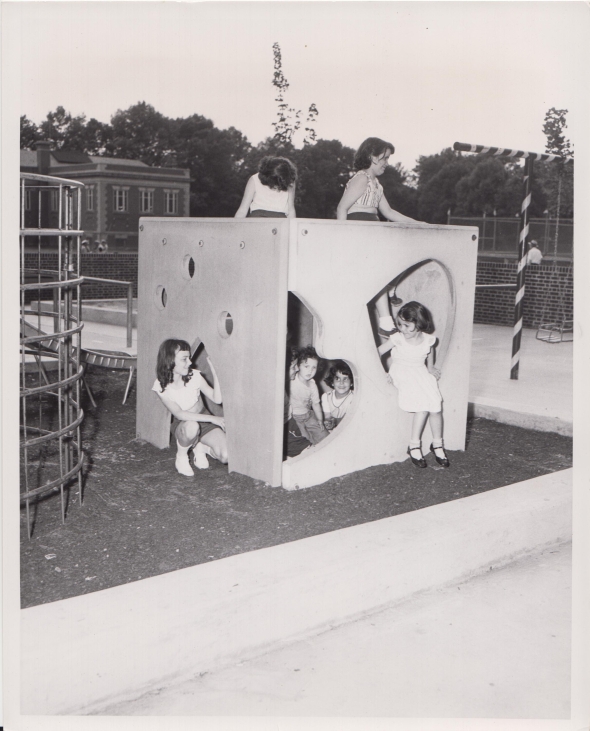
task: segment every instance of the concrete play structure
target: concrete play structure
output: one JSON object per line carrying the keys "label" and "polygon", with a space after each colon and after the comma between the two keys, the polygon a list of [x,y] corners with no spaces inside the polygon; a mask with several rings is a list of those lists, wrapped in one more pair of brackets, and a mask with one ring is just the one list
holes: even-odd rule
{"label": "concrete play structure", "polygon": [[[397,279],[397,294],[403,301],[418,300],[433,312],[437,342],[437,366],[443,370],[439,385],[443,398],[445,444],[449,450],[463,450],[465,437],[477,251],[477,227],[305,219],[205,219],[141,218],[139,244],[137,436],[161,448],[168,447],[170,415],[151,389],[155,376],[156,357],[160,342],[169,337],[186,339],[195,351],[202,342],[220,378],[228,441],[229,469],[286,489],[305,488],[366,467],[405,460],[412,416],[398,409],[397,390],[386,382],[386,372],[376,349],[374,301]],[[355,390],[353,409],[325,441],[283,462],[283,419],[287,322],[293,346],[313,344],[321,358],[347,360],[354,374]],[[428,448],[430,435],[427,424],[422,444]]]}

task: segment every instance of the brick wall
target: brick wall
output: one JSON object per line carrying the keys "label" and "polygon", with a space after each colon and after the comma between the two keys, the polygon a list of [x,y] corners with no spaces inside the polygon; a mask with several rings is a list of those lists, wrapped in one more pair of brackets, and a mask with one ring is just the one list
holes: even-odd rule
{"label": "brick wall", "polygon": [[[568,264],[559,264],[555,269],[551,261],[544,261],[539,265],[527,266],[526,274],[523,319],[524,327],[536,327],[542,322],[556,322],[562,319],[573,319],[573,271]],[[476,290],[475,303],[474,322],[484,324],[513,325],[515,292],[513,288],[502,290]],[[517,261],[479,259],[478,263],[476,284],[516,283]]]}
{"label": "brick wall", "polygon": [[[96,253],[82,254],[80,270],[82,275],[112,279],[134,282],[134,297],[137,297],[137,285],[138,255],[134,252],[109,252],[101,254]],[[120,285],[101,283],[88,283],[83,286],[83,299],[100,299],[123,298],[127,296],[127,287]],[[39,260],[38,253],[25,253],[25,268],[36,268],[39,262],[42,269],[56,270],[58,265],[57,254],[52,252],[41,252]],[[26,301],[29,302],[38,298],[38,292],[34,290],[27,294]],[[44,299],[51,299],[51,291],[46,290],[43,295]]]}
{"label": "brick wall", "polygon": [[[573,318],[573,272],[566,263],[554,269],[552,262],[544,261],[541,265],[528,266],[526,275],[524,309],[524,327],[536,327],[542,322],[550,322]],[[134,252],[110,252],[102,254],[94,253],[81,255],[81,273],[89,276],[134,281],[134,296],[137,297],[137,281],[138,255]],[[514,310],[514,289],[498,290],[476,290],[474,322],[482,324],[495,324],[512,326]],[[477,284],[516,283],[516,262],[504,259],[491,260],[479,259],[477,270]],[[84,299],[99,299],[122,298],[126,296],[126,289],[120,286],[98,283],[84,284],[83,293]],[[52,269],[57,268],[57,254],[41,252],[41,268]],[[37,266],[37,253],[25,254],[26,267]]]}

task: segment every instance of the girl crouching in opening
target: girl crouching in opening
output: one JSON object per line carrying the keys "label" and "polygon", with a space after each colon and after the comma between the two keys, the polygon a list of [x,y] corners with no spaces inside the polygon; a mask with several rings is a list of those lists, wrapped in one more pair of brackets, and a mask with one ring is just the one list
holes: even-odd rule
{"label": "girl crouching in opening", "polygon": [[207,360],[212,372],[214,386],[210,386],[199,371],[192,368],[189,344],[185,340],[169,339],[162,343],[159,349],[156,368],[157,377],[152,388],[172,415],[171,433],[176,439],[177,447],[176,468],[179,473],[188,476],[194,476],[189,460],[188,453],[192,447],[194,464],[199,469],[209,468],[207,454],[225,464],[228,460],[224,418],[210,414],[203,403],[201,392],[214,403],[221,404],[221,391],[215,370],[209,358]]}

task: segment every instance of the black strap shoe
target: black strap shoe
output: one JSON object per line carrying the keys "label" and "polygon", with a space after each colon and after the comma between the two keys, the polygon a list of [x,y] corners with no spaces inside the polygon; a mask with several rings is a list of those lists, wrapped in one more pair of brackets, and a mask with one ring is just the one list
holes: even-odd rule
{"label": "black strap shoe", "polygon": [[[411,459],[412,463],[416,466],[420,468],[426,468],[427,464],[425,459],[422,454],[421,447],[413,447],[415,448],[408,447],[407,452]],[[412,454],[411,451],[418,451],[420,454],[420,459],[416,459]]]}
{"label": "black strap shoe", "polygon": [[[446,455],[445,449],[442,445],[435,447],[431,443],[430,448],[434,456],[437,463],[443,467],[447,468],[451,465]],[[434,450],[437,449],[441,449],[446,457],[442,458],[438,457]]]}

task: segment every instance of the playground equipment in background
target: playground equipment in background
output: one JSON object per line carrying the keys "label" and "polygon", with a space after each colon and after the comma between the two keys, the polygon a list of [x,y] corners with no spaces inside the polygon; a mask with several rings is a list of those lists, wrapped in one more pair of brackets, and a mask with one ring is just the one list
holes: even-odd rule
{"label": "playground equipment in background", "polygon": [[[83,500],[82,473],[84,459],[81,447],[80,428],[84,415],[80,402],[80,383],[84,384],[92,404],[96,405],[85,376],[86,365],[90,364],[112,369],[130,369],[123,403],[125,404],[136,365],[136,356],[128,353],[84,349],[81,345],[82,320],[81,311],[81,290],[85,282],[102,282],[127,286],[127,348],[132,346],[131,306],[133,295],[132,282],[80,276],[81,229],[80,220],[82,183],[50,176],[22,173],[21,178],[20,254],[21,258],[20,304],[21,396],[21,500],[26,504],[28,536],[31,536],[30,501],[59,488],[63,523],[66,509],[64,490],[77,480],[80,504]],[[58,249],[58,268],[54,270],[42,268],[42,248],[49,243]],[[30,263],[32,247],[36,250],[36,267],[25,267],[25,245]],[[29,205],[32,196],[38,197],[39,206]],[[30,208],[35,210],[35,219],[31,220]],[[49,293],[53,300],[44,300]]]}
{"label": "playground equipment in background", "polygon": [[[83,326],[74,310],[74,299],[79,303],[82,280],[79,269],[81,232],[81,195],[83,184],[75,181],[34,174],[21,174],[20,185],[21,214],[20,221],[20,257],[21,378],[20,383],[21,417],[21,499],[26,505],[28,538],[31,534],[30,504],[32,499],[56,489],[60,491],[62,523],[65,519],[64,488],[77,481],[80,503],[82,503],[82,471],[84,460],[81,444],[80,426],[84,415],[80,405],[80,384],[84,370],[81,360],[81,331]],[[54,330],[49,336],[40,329],[41,313],[28,309],[27,302],[36,292],[38,301],[43,299],[42,294],[52,292],[54,305],[48,314],[53,318]],[[41,263],[41,238],[55,242],[58,252],[58,270],[43,269]],[[37,242],[37,268],[25,268],[25,241],[30,247],[32,238]],[[28,198],[34,195],[38,196],[37,221],[30,221],[27,216]],[[27,373],[26,355],[33,355],[37,368],[37,385],[30,385],[36,376]],[[55,359],[57,367],[49,376],[42,362],[43,357]],[[27,328],[27,323],[37,315],[36,333]]]}
{"label": "playground equipment in background", "polygon": [[[533,164],[535,160],[551,162],[559,161],[563,164],[571,162],[571,158],[564,159],[560,156],[546,153],[536,153],[513,149],[486,146],[474,144],[455,142],[453,146],[455,150],[480,154],[492,157],[512,159],[525,159],[525,165],[523,187],[523,199],[521,209],[518,263],[515,301],[513,342],[510,378],[514,380],[518,379],[520,356],[521,335],[523,323],[523,301],[525,290],[525,278],[527,262],[529,229],[529,210],[531,199]],[[559,214],[561,183],[561,176],[560,174],[558,200],[558,218]]]}
{"label": "playground equipment in background", "polygon": [[[229,454],[229,469],[286,489],[308,487],[369,466],[405,460],[412,416],[398,408],[396,391],[388,382],[375,345],[374,301],[396,281],[398,296],[405,302],[414,298],[432,310],[438,339],[437,361],[442,370],[440,385],[444,400],[445,444],[451,450],[464,450],[477,250],[477,229],[422,224],[293,219],[140,219],[138,318],[137,436],[161,448],[169,447],[170,414],[152,391],[159,343],[170,337],[186,339],[195,351],[202,342],[214,365],[221,384]],[[287,321],[293,346],[313,344],[323,359],[344,359],[353,370],[355,386],[353,408],[340,425],[322,442],[283,463],[283,422]],[[423,442],[428,445],[428,426]]]}
{"label": "playground equipment in background", "polygon": [[[564,284],[558,284],[559,288],[559,295],[558,308],[561,313],[561,317],[559,321],[547,323],[545,321],[546,302],[544,305],[541,319],[541,323],[537,328],[536,338],[543,341],[551,343],[555,343],[573,340],[573,320],[566,318],[563,301],[564,299]],[[554,241],[553,262],[553,266],[550,283],[557,277],[557,258],[559,231],[559,217],[561,204],[562,174],[560,173],[558,183],[557,222]],[[571,274],[573,263],[573,245],[572,252],[565,280],[567,282]]]}

